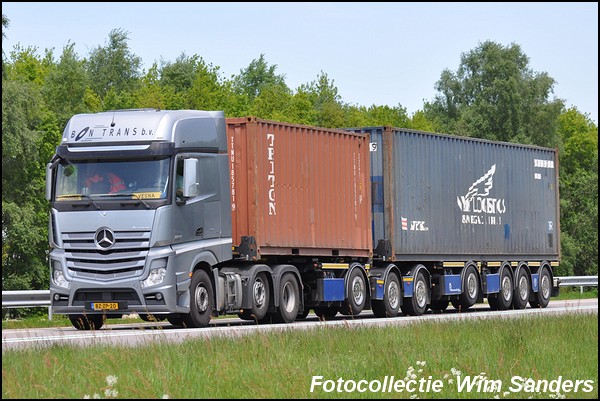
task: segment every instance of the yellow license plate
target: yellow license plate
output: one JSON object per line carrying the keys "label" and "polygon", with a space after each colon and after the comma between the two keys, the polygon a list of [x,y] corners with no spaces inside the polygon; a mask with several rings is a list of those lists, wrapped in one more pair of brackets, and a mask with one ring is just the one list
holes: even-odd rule
{"label": "yellow license plate", "polygon": [[93,310],[117,310],[120,308],[119,307],[118,303],[114,302],[96,302],[91,304]]}

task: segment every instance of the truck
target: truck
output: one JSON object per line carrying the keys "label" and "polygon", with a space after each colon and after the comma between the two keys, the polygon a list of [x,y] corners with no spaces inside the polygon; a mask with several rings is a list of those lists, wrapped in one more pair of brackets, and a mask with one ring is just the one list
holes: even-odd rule
{"label": "truck", "polygon": [[[49,230],[50,295],[53,314],[67,314],[74,327],[81,330],[101,329],[106,319],[135,313],[148,322],[166,320],[174,326],[207,327],[214,317],[231,314],[255,323],[287,323],[306,318],[311,309],[322,320],[341,314],[352,317],[369,310],[377,317],[424,314],[427,310],[442,311],[450,305],[463,311],[486,299],[492,309],[545,307],[559,288],[553,272],[559,261],[558,160],[557,150],[385,127],[343,128],[332,129],[266,120],[254,117],[226,118],[222,111],[137,109],[73,115],[64,128],[62,139],[46,169],[46,197],[50,203]],[[104,188],[98,188],[99,171],[109,172]]]}

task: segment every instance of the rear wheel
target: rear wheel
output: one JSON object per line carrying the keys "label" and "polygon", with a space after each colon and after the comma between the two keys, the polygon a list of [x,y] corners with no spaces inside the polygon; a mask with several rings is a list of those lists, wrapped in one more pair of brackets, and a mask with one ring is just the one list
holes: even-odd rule
{"label": "rear wheel", "polygon": [[190,287],[190,312],[183,317],[183,323],[188,327],[194,328],[207,327],[210,321],[213,309],[213,287],[208,275],[204,270],[196,270],[192,276]]}
{"label": "rear wheel", "polygon": [[386,281],[384,295],[384,300],[372,300],[372,311],[376,317],[396,317],[400,309],[401,299],[401,289],[399,280],[397,274],[390,272]]}
{"label": "rear wheel", "polygon": [[303,312],[298,314],[296,318],[296,320],[302,320],[306,319],[306,318],[310,312],[310,308],[309,308],[305,306]]}
{"label": "rear wheel", "polygon": [[446,310],[449,305],[450,301],[447,299],[439,299],[441,300],[436,300],[431,302],[430,306],[429,306],[432,311],[438,312],[442,312]]}
{"label": "rear wheel", "polygon": [[500,289],[498,293],[488,297],[488,303],[491,309],[496,310],[505,310],[509,309],[512,303],[514,293],[513,284],[513,279],[512,274],[509,268],[503,268],[500,278]]}
{"label": "rear wheel", "polygon": [[347,282],[347,297],[342,308],[342,313],[352,316],[359,315],[364,309],[367,299],[367,287],[364,276],[359,268],[355,268],[350,273]]}
{"label": "rear wheel", "polygon": [[413,297],[405,297],[401,309],[405,314],[415,316],[420,316],[426,311],[427,307],[428,293],[429,291],[425,277],[422,271],[420,270],[415,277],[413,281],[414,285],[413,293]]}
{"label": "rear wheel", "polygon": [[252,287],[251,298],[252,296],[252,307],[238,314],[241,319],[261,321],[266,316],[269,305],[269,285],[265,273],[258,273],[255,277]]}
{"label": "rear wheel", "polygon": [[333,306],[330,307],[315,307],[314,309],[314,313],[321,319],[328,319],[332,318],[336,316],[340,308]]}
{"label": "rear wheel", "polygon": [[516,284],[514,291],[513,301],[513,305],[514,309],[524,309],[529,301],[530,290],[529,281],[529,275],[525,269],[521,268],[518,272]]}
{"label": "rear wheel", "polygon": [[463,280],[463,285],[462,292],[459,298],[459,306],[463,311],[471,307],[476,303],[478,298],[480,294],[480,285],[479,276],[476,269],[473,265],[469,265],[466,269],[464,273]]}
{"label": "rear wheel", "polygon": [[279,304],[276,316],[276,320],[283,323],[290,323],[296,320],[300,304],[300,293],[298,284],[293,274],[291,273],[287,273],[282,276],[280,283],[278,296]]}
{"label": "rear wheel", "polygon": [[105,321],[105,315],[91,314],[84,314],[80,315],[69,315],[69,319],[74,327],[79,330],[99,330],[103,325]]}
{"label": "rear wheel", "polygon": [[539,276],[539,287],[537,295],[536,293],[534,299],[530,300],[531,307],[538,308],[544,308],[548,306],[550,300],[552,289],[552,282],[550,273],[546,267],[543,267]]}

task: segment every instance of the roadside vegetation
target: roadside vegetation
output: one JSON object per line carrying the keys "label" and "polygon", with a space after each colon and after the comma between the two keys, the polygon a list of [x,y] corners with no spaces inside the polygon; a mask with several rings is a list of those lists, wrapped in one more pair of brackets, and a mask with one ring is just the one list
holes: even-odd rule
{"label": "roadside vegetation", "polygon": [[[145,398],[431,398],[512,399],[585,398],[598,399],[598,315],[576,314],[574,315],[471,320],[467,322],[427,322],[394,327],[323,327],[307,330],[188,340],[183,343],[162,342],[130,347],[99,346],[87,347],[67,346],[37,347],[20,350],[2,351],[2,398]],[[401,391],[381,392],[386,376],[388,381],[417,384]],[[467,381],[483,384],[466,388]],[[577,391],[568,383],[580,381]],[[359,393],[359,380],[365,380],[360,388],[368,390]]]}

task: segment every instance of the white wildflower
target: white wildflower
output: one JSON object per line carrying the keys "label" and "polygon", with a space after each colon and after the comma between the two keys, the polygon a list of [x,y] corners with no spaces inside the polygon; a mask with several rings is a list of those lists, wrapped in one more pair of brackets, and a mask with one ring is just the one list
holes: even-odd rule
{"label": "white wildflower", "polygon": [[107,385],[110,387],[112,387],[117,383],[118,377],[113,375],[108,375],[106,378]]}

